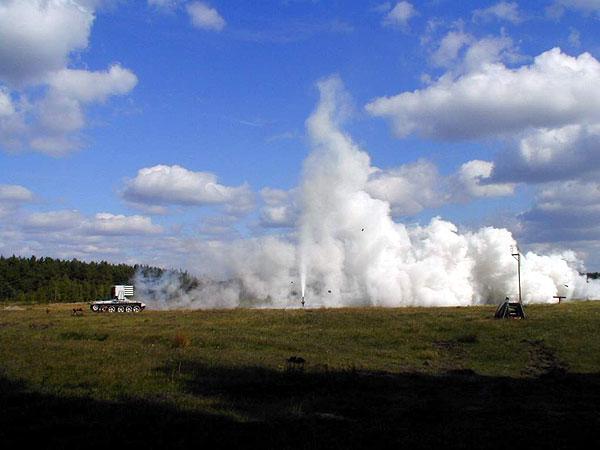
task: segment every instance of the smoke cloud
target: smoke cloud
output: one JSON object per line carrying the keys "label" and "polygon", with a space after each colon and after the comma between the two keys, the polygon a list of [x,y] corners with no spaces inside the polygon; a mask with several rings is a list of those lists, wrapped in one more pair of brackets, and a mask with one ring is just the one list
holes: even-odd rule
{"label": "smoke cloud", "polygon": [[[138,295],[153,308],[205,308],[246,306],[283,308],[298,307],[303,296],[308,307],[377,306],[462,306],[500,303],[506,296],[516,299],[518,295],[517,264],[510,251],[518,245],[508,230],[486,227],[476,231],[460,233],[454,224],[436,217],[425,226],[407,226],[392,219],[390,202],[370,196],[367,185],[373,169],[368,155],[340,128],[347,109],[343,85],[336,76],[319,82],[320,101],[306,123],[312,149],[304,164],[302,182],[299,188],[299,215],[296,233],[286,237],[267,237],[204,245],[197,249],[199,261],[204,261],[208,279],[192,287],[182,287],[180,278],[168,272],[157,278],[138,276],[136,280]],[[572,252],[544,256],[529,252],[521,256],[522,295],[525,303],[553,303],[557,294],[570,299],[600,298],[600,283],[580,276],[581,264]]]}

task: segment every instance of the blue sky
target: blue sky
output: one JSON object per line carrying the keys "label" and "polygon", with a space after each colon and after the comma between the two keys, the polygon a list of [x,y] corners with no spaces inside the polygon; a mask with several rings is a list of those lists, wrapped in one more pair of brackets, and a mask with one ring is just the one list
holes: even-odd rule
{"label": "blue sky", "polygon": [[[600,47],[600,1],[550,0],[532,2],[378,1],[186,1],[0,0],[0,253],[137,262],[189,267],[185,249],[200,242],[227,241],[265,235],[294,237],[297,204],[295,189],[301,181],[303,162],[310,150],[304,124],[319,99],[314,83],[333,74],[341,78],[352,106],[343,128],[370,155],[379,183],[370,190],[390,202],[396,221],[421,224],[438,215],[466,229],[488,226],[508,227],[525,247],[547,250],[574,249],[591,269],[600,269],[600,260],[595,255],[600,243],[600,192],[598,181],[600,142],[598,90]],[[515,77],[517,97],[530,88],[531,79],[518,75],[528,68],[545,83],[524,109],[510,94],[503,97],[469,90],[479,77]],[[416,92],[412,107],[405,96],[374,111],[374,101]],[[436,90],[462,101],[443,105],[427,96]],[[535,58],[554,48],[561,50],[542,65]],[[399,180],[413,180],[414,190],[399,192]],[[564,74],[551,68],[564,63],[573,73]],[[415,124],[400,132],[393,121]],[[525,151],[533,151],[536,157],[527,159]],[[173,180],[184,180],[176,189]]]}

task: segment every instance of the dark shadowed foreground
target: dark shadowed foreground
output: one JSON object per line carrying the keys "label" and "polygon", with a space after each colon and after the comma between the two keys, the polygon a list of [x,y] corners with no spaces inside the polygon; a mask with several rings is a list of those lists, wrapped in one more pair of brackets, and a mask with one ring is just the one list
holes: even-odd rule
{"label": "dark shadowed foreground", "polygon": [[494,307],[312,310],[148,311],[135,315],[72,314],[73,306],[17,306],[0,311],[0,448],[24,448],[30,442],[45,448],[188,448],[201,449],[224,448],[416,448],[553,448],[596,448],[600,443],[600,302],[528,307],[528,320],[493,320]]}
{"label": "dark shadowed foreground", "polygon": [[240,368],[209,367],[186,362],[180,369],[192,375],[186,388],[194,395],[217,395],[227,407],[261,418],[254,421],[237,421],[217,415],[184,411],[145,401],[125,400],[114,402],[64,398],[27,392],[19,384],[3,378],[0,382],[2,413],[0,420],[0,439],[9,447],[40,440],[46,448],[105,448],[115,445],[140,445],[144,448],[223,448],[232,446],[274,448],[369,448],[398,445],[410,448],[511,448],[518,444],[534,448],[574,448],[585,443],[592,448],[597,447],[600,422],[600,375],[569,375],[558,371],[527,379],[483,377],[467,371],[435,376],[412,374],[366,373],[354,371],[313,373],[285,373],[259,368]]}

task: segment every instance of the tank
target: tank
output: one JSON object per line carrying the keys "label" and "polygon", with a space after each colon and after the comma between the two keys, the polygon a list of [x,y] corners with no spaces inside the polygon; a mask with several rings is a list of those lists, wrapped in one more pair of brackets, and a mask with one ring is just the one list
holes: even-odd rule
{"label": "tank", "polygon": [[130,298],[134,296],[134,290],[133,286],[123,285],[116,285],[111,288],[111,299],[95,301],[90,303],[90,309],[94,312],[106,312],[113,313],[117,312],[122,313],[136,313],[142,311],[147,306],[143,303]]}

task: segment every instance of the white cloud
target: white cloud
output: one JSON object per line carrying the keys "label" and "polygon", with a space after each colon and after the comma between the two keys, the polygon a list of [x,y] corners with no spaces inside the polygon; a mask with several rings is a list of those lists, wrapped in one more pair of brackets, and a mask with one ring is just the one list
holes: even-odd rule
{"label": "white cloud", "polygon": [[512,39],[506,36],[498,37],[487,37],[474,41],[467,47],[462,64],[459,68],[464,72],[475,71],[483,66],[504,61],[512,63],[524,59],[517,52],[513,45]]}
{"label": "white cloud", "polygon": [[595,181],[573,181],[549,183],[538,192],[533,207],[520,216],[523,224],[522,234],[530,242],[542,243],[547,242],[586,241],[600,241],[600,184]]}
{"label": "white cloud", "polygon": [[389,118],[397,135],[403,137],[416,132],[423,135],[440,139],[465,139],[499,135],[523,131],[531,127],[558,127],[583,121],[600,120],[600,90],[596,89],[600,82],[600,62],[587,52],[573,58],[555,48],[536,57],[532,64],[513,69],[501,63],[485,64],[456,78],[449,73],[427,88],[410,92],[404,92],[395,96],[378,98],[366,105],[367,111],[375,116]]}
{"label": "white cloud", "polygon": [[68,232],[73,236],[122,236],[156,234],[163,232],[163,228],[152,223],[150,218],[138,215],[127,216],[108,213],[99,213],[92,217],[86,217],[76,210],[59,210],[55,211],[30,213],[23,221],[23,229],[29,232],[39,233]]}
{"label": "white cloud", "polygon": [[1,0],[0,5],[0,144],[4,149],[13,151],[32,150],[58,156],[81,147],[84,140],[79,134],[86,124],[84,105],[96,102],[104,103],[109,96],[128,94],[137,82],[137,77],[131,71],[116,64],[103,71],[91,71],[66,68],[70,57],[75,51],[86,49],[94,18],[94,9],[103,5],[105,1],[85,0]]}
{"label": "white cloud", "polygon": [[147,0],[148,4],[149,5],[153,7],[165,9],[172,9],[178,6],[182,1],[183,0]]}
{"label": "white cloud", "polygon": [[7,117],[12,115],[16,112],[10,96],[9,90],[0,86],[0,119],[3,117]]}
{"label": "white cloud", "polygon": [[413,163],[405,164],[397,168],[385,170],[374,168],[365,187],[365,191],[374,198],[386,201],[390,204],[393,216],[397,217],[414,215],[427,208],[438,207],[450,200],[449,193],[443,188],[444,182],[440,176],[436,167],[433,163],[425,160],[420,160]]}
{"label": "white cloud", "polygon": [[298,218],[299,210],[298,197],[298,193],[297,189],[287,190],[276,189],[267,187],[262,189],[260,192],[261,197],[265,204],[260,210],[260,226],[267,228],[279,228],[292,227],[296,225]]}
{"label": "white cloud", "polygon": [[374,167],[364,190],[374,198],[383,200],[389,203],[394,217],[400,217],[414,215],[426,209],[435,208],[451,203],[462,203],[467,202],[474,198],[508,196],[514,194],[516,183],[492,183],[490,179],[494,165],[492,162],[476,160],[470,161],[462,165],[456,173],[446,176],[442,176],[435,165],[429,161],[422,159],[415,162],[402,165],[396,168],[382,170]]}
{"label": "white cloud", "polygon": [[25,220],[23,224],[25,229],[44,232],[53,231],[62,231],[79,227],[82,223],[83,217],[79,212],[71,210],[62,210],[58,211],[40,212],[30,214]]}
{"label": "white cloud", "polygon": [[493,176],[494,180],[523,181],[535,183],[593,176],[600,168],[600,123],[592,124],[583,123],[556,128],[543,128],[528,133],[517,141],[513,147],[497,156],[496,165]]}
{"label": "white cloud", "polygon": [[502,1],[489,7],[474,10],[473,15],[473,20],[476,21],[487,22],[493,20],[503,20],[515,24],[521,23],[523,19],[519,11],[518,3],[514,2],[510,2]]}
{"label": "white cloud", "polygon": [[32,201],[34,197],[32,192],[26,188],[22,186],[18,185],[10,185],[0,184],[0,202],[23,203]]}
{"label": "white cloud", "polygon": [[73,0],[3,0],[0,4],[0,80],[19,86],[31,82],[40,82],[50,71],[59,70],[67,64],[70,53],[87,48],[91,27],[94,20],[94,14],[84,3]]}
{"label": "white cloud", "polygon": [[140,169],[136,177],[128,181],[122,194],[125,199],[134,203],[153,205],[172,205],[199,206],[215,204],[227,205],[231,212],[247,212],[254,204],[254,197],[248,185],[243,185],[236,187],[230,187],[218,183],[216,175],[208,172],[195,172],[176,165],[170,166],[158,165],[152,167]]}
{"label": "white cloud", "polygon": [[[365,106],[371,114],[390,118],[395,131],[401,137],[415,133],[438,139],[470,139],[500,137],[509,141],[493,162],[471,162],[464,166],[462,175],[457,174],[456,180],[462,179],[461,190],[469,196],[493,195],[509,195],[517,182],[536,183],[590,176],[600,170],[600,92],[594,87],[600,84],[600,62],[586,52],[574,58],[555,48],[540,55],[530,64],[512,68],[499,61],[517,59],[508,37],[488,38],[469,42],[469,36],[458,38],[461,31],[454,31],[445,36],[450,41],[458,42],[457,48],[465,48],[464,52],[440,52],[448,56],[439,60],[449,67],[448,72],[425,88],[391,97],[377,99]],[[479,180],[474,184],[468,179]]]}
{"label": "white cloud", "polygon": [[431,56],[431,60],[434,65],[441,67],[449,67],[455,63],[459,56],[459,51],[473,41],[473,37],[461,30],[451,30],[442,39],[438,47]]}
{"label": "white cloud", "polygon": [[581,12],[586,15],[593,14],[600,16],[600,0],[555,0],[547,9],[548,14],[552,17],[558,18],[563,15],[563,14],[566,9],[570,9]]}
{"label": "white cloud", "polygon": [[417,15],[417,12],[412,4],[406,1],[400,1],[387,13],[383,20],[383,25],[390,26],[397,26],[403,28],[407,28],[410,19]]}
{"label": "white cloud", "polygon": [[17,185],[12,185],[0,184],[0,219],[14,213],[24,204],[34,201],[34,196],[32,192],[23,186]]}
{"label": "white cloud", "polygon": [[21,145],[51,155],[58,156],[81,147],[82,141],[77,133],[86,126],[86,121],[83,105],[98,102],[103,103],[110,96],[127,94],[137,85],[137,77],[130,71],[117,64],[112,66],[106,71],[93,71],[66,69],[51,73],[48,78],[48,90],[45,96],[20,111],[21,116],[30,118],[28,127],[13,133],[15,139],[21,141]]}
{"label": "white cloud", "polygon": [[444,78],[454,78],[462,74],[475,70],[484,65],[503,61],[513,63],[524,59],[518,52],[511,38],[505,35],[504,31],[498,36],[488,36],[481,38],[477,38],[471,34],[464,31],[464,24],[461,20],[453,23],[450,30],[437,42],[434,35],[435,29],[440,25],[433,21],[429,21],[426,33],[421,38],[421,44],[430,47],[430,62],[433,66],[451,69]]}
{"label": "white cloud", "polygon": [[58,94],[83,103],[98,102],[104,102],[109,96],[116,95],[123,95],[128,93],[134,88],[137,83],[137,78],[135,74],[129,70],[122,67],[118,64],[114,64],[106,71],[94,71],[65,69],[52,73],[49,78],[49,85]]}
{"label": "white cloud", "polygon": [[152,223],[150,218],[138,215],[127,216],[123,215],[116,215],[109,213],[97,213],[88,225],[88,233],[94,235],[117,235],[122,236],[126,235],[155,234],[162,233],[163,229],[159,226]]}
{"label": "white cloud", "polygon": [[456,194],[458,196],[466,195],[468,197],[489,197],[508,196],[513,195],[516,185],[513,183],[490,183],[485,181],[491,178],[494,167],[494,162],[478,160],[472,160],[462,165],[454,178]]}
{"label": "white cloud", "polygon": [[198,231],[203,235],[210,235],[211,238],[216,239],[230,239],[234,237],[239,237],[239,234],[235,227],[238,222],[238,217],[231,215],[226,215],[220,214],[218,215],[214,215],[202,218]]}
{"label": "white cloud", "polygon": [[193,2],[187,5],[186,9],[191,19],[193,25],[198,28],[207,30],[220,31],[226,26],[226,22],[216,9],[209,6],[202,2]]}

